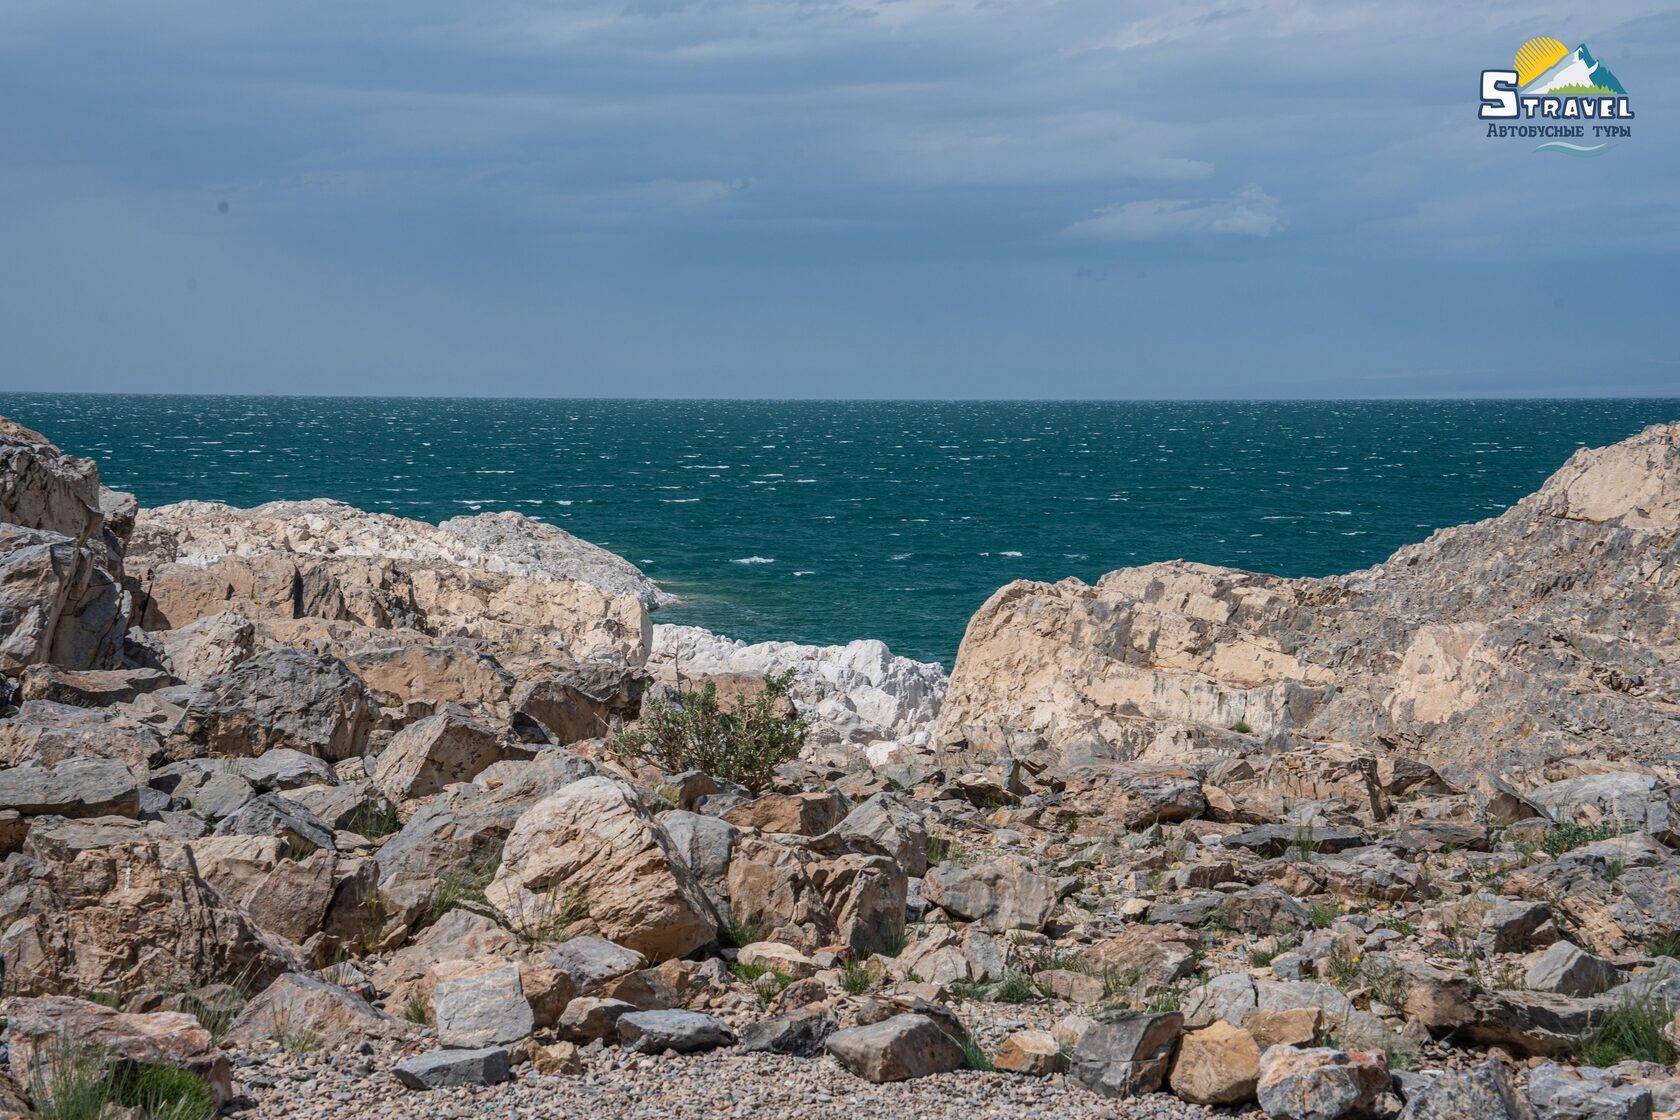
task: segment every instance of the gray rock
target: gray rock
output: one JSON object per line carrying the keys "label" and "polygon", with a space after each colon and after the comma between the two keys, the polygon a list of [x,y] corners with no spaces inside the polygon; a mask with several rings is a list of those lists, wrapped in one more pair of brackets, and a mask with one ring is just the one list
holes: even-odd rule
{"label": "gray rock", "polygon": [[735,1040],[733,1033],[724,1023],[713,1016],[701,1012],[681,1010],[656,1010],[625,1013],[617,1019],[616,1029],[619,1039],[627,1048],[644,1053],[661,1053],[669,1049],[680,1053],[694,1053],[732,1044]]}
{"label": "gray rock", "polygon": [[547,742],[561,746],[607,734],[616,723],[633,720],[639,714],[645,682],[636,669],[602,662],[579,662],[533,679],[521,680],[513,690],[511,700],[516,726],[527,720]]}
{"label": "gray rock", "polygon": [[288,747],[335,762],[363,754],[376,709],[366,688],[340,659],[282,647],[259,653],[229,671],[207,681],[188,706],[178,732],[203,754],[254,756],[276,747]]}
{"label": "gray rock", "polygon": [[643,954],[598,937],[586,936],[572,938],[560,944],[548,954],[548,964],[557,971],[570,977],[579,995],[587,995],[610,981],[646,967],[647,959]]}
{"label": "gray rock", "polygon": [[1048,920],[1057,902],[1055,884],[1020,856],[1005,856],[967,866],[950,863],[931,869],[924,878],[923,893],[929,903],[964,921],[977,921],[996,932],[1015,930],[1040,930]]}
{"label": "gray rock", "polygon": [[502,963],[473,961],[469,962],[444,962],[437,967],[433,999],[434,1018],[439,1041],[447,1048],[472,1048],[517,1041],[531,1034],[534,1023],[533,1012],[521,985],[519,965],[513,961]]}
{"label": "gray rock", "polygon": [[1555,926],[1549,933],[1546,928],[1554,923],[1550,905],[1538,902],[1501,900],[1484,915],[1479,939],[1490,951],[1498,953],[1520,952],[1555,938]]}
{"label": "gray rock", "polygon": [[1185,1020],[1179,1012],[1162,1014],[1128,1013],[1102,1021],[1088,1029],[1076,1046],[1070,1060],[1070,1072],[1073,1080],[1100,1095],[1110,1097],[1138,1096],[1159,1090],[1168,1071]]}
{"label": "gray rock", "polygon": [[1264,824],[1225,837],[1223,844],[1228,847],[1244,848],[1266,858],[1280,857],[1292,850],[1304,850],[1316,853],[1332,853],[1369,844],[1370,837],[1359,829],[1327,825]]}
{"label": "gray rock", "polygon": [[822,1053],[827,1039],[835,1032],[837,1025],[833,1017],[824,1010],[803,1010],[758,1021],[743,1030],[740,1037],[740,1049],[747,1052],[771,1052],[800,1057],[815,1057]]}
{"label": "gray rock", "polygon": [[510,1080],[509,1052],[500,1046],[474,1050],[438,1050],[406,1059],[395,1066],[392,1072],[401,1083],[412,1089],[434,1089],[474,1085],[490,1085]]}
{"label": "gray rock", "polygon": [[854,807],[832,830],[819,840],[840,839],[852,846],[887,856],[898,862],[907,876],[922,877],[928,870],[926,854],[929,838],[921,815],[902,793],[882,792]]}
{"label": "gray rock", "polygon": [[582,996],[569,1000],[556,1022],[556,1028],[564,1039],[580,1044],[586,1044],[598,1039],[617,1038],[617,1019],[640,1010],[634,1004],[621,1000],[588,996]]}
{"label": "gray rock", "polygon": [[1489,1059],[1469,1069],[1441,1071],[1420,1084],[1414,1081],[1407,1086],[1406,1105],[1399,1120],[1536,1120],[1523,1094],[1514,1086],[1507,1068],[1496,1059]]}
{"label": "gray rock", "polygon": [[109,816],[136,817],[138,813],[138,783],[126,765],[114,759],[72,759],[54,765],[14,767],[0,771],[0,810],[14,810],[25,816],[51,815],[74,818]]}
{"label": "gray rock", "polygon": [[1532,1070],[1529,1077],[1528,1096],[1537,1120],[1651,1120],[1653,1113],[1652,1093],[1643,1086],[1618,1084],[1615,1076],[1608,1071],[1585,1067],[1573,1068],[1547,1063]]}
{"label": "gray rock", "polygon": [[266,794],[252,800],[219,824],[215,830],[216,835],[280,836],[286,839],[295,855],[312,848],[334,849],[335,845],[333,830],[313,814],[278,794]]}
{"label": "gray rock", "polygon": [[931,1017],[920,1014],[899,1014],[878,1022],[837,1031],[827,1039],[824,1049],[851,1073],[875,1083],[902,1081],[963,1068],[966,1059],[960,1043]]}
{"label": "gray rock", "polygon": [[1262,1054],[1257,1096],[1261,1109],[1274,1120],[1340,1120],[1374,1114],[1378,1097],[1389,1089],[1391,1079],[1382,1053],[1344,1052],[1326,1048],[1300,1048],[1276,1044]]}
{"label": "gray rock", "polygon": [[1617,984],[1621,971],[1610,962],[1587,952],[1568,942],[1560,941],[1547,948],[1529,967],[1526,974],[1526,984],[1529,990],[1558,993],[1569,996],[1584,997],[1597,995]]}

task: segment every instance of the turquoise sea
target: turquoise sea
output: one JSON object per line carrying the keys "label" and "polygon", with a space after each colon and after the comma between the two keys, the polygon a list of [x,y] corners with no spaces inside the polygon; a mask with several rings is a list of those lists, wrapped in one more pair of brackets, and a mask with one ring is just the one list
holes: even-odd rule
{"label": "turquoise sea", "polygon": [[1649,423],[1680,418],[1680,399],[1451,402],[790,402],[108,396],[0,393],[0,412],[44,433],[69,452],[98,458],[108,485],[133,491],[148,506],[195,497],[248,505],[279,498],[333,497],[361,507],[434,521],[477,511],[511,509],[552,522],[630,558],[685,602],[656,616],[746,638],[828,643],[879,636],[901,654],[950,663],[968,618],[993,590],[1012,579],[1094,578],[1116,567],[1179,557],[1297,576],[1336,573],[1368,565],[1437,528],[1493,515],[1533,489],[1577,447],[1615,442]]}

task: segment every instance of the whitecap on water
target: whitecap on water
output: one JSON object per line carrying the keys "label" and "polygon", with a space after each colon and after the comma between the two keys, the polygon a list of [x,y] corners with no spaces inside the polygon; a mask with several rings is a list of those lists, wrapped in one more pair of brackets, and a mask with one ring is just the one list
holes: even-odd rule
{"label": "whitecap on water", "polygon": [[743,558],[732,559],[730,562],[736,564],[750,565],[761,564],[770,564],[775,562],[773,558],[769,558],[755,555]]}

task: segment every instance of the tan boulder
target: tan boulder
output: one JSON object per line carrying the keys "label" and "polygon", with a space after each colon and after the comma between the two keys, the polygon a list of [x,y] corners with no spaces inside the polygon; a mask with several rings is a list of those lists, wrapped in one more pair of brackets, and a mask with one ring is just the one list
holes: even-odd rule
{"label": "tan boulder", "polygon": [[1181,1039],[1170,1077],[1172,1091],[1183,1100],[1206,1105],[1237,1104],[1254,1098],[1259,1077],[1261,1049],[1249,1031],[1222,1021],[1186,1033]]}
{"label": "tan boulder", "polygon": [[70,861],[48,865],[40,882],[52,902],[47,909],[21,917],[0,935],[0,960],[10,989],[23,995],[74,990],[126,996],[148,991],[179,991],[238,980],[263,986],[295,965],[284,946],[259,930],[254,923],[199,877],[186,850],[176,850],[176,865],[166,862],[157,843],[136,842],[81,852]]}
{"label": "tan boulder", "polygon": [[10,1072],[19,1085],[50,1087],[62,1053],[66,1060],[78,1052],[93,1049],[117,1059],[187,1070],[199,1076],[209,1087],[218,1107],[234,1097],[230,1062],[209,1033],[193,1016],[181,1012],[127,1013],[73,997],[15,998],[5,1003],[6,1037]]}
{"label": "tan boulder", "polygon": [[669,841],[630,786],[608,778],[594,777],[577,781],[535,805],[518,819],[504,845],[502,863],[485,896],[515,928],[541,940],[560,940],[584,921],[614,942],[658,960],[685,955],[717,938],[717,918],[694,876],[674,854]]}
{"label": "tan boulder", "polygon": [[997,1069],[1031,1076],[1046,1076],[1060,1071],[1065,1064],[1060,1043],[1050,1032],[1035,1029],[1018,1031],[1007,1037],[1001,1045],[993,1061]]}
{"label": "tan boulder", "polygon": [[505,736],[466,708],[451,705],[398,731],[380,755],[371,775],[374,784],[390,799],[400,801],[429,796],[453,783],[467,781],[510,754]]}
{"label": "tan boulder", "polygon": [[850,807],[843,795],[833,790],[826,792],[804,792],[789,794],[769,793],[726,813],[724,819],[738,827],[755,828],[763,832],[816,836],[829,831],[846,817]]}

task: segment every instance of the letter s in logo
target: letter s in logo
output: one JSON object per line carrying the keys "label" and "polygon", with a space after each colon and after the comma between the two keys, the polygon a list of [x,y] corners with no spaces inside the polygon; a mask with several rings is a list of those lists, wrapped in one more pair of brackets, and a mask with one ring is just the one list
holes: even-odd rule
{"label": "letter s in logo", "polygon": [[1509,119],[1518,117],[1517,80],[1519,75],[1514,70],[1487,70],[1482,72],[1480,119]]}

